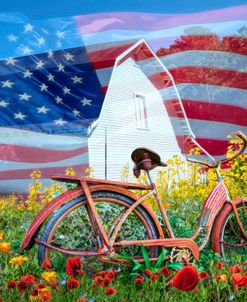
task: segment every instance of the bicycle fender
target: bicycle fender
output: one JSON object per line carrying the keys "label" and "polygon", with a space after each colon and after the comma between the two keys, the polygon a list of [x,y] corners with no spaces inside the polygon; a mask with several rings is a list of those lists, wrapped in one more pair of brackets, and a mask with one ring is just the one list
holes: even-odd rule
{"label": "bicycle fender", "polygon": [[[35,242],[34,240],[36,235],[45,221],[55,210],[71,200],[85,194],[81,187],[77,187],[77,188],[67,191],[55,198],[44,207],[38,214],[34,219],[29,227],[28,231],[26,233],[22,243],[21,250],[27,249],[27,250],[31,249]],[[138,198],[136,195],[127,189],[119,187],[112,185],[93,185],[89,187],[91,193],[98,191],[107,191],[121,194],[126,196],[136,201]],[[160,238],[164,238],[163,232],[159,222],[157,218],[152,210],[146,203],[142,203],[142,205],[149,214],[153,220],[156,226],[159,233]]]}

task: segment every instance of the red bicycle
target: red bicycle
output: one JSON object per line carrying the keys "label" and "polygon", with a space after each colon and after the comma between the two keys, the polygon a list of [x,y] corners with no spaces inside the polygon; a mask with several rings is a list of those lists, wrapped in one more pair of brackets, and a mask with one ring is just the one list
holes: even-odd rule
{"label": "red bicycle", "polygon": [[[126,261],[118,255],[125,253],[139,261],[143,261],[141,246],[145,246],[152,261],[156,260],[162,248],[168,249],[170,261],[185,261],[198,260],[200,251],[206,246],[210,238],[211,248],[222,256],[235,261],[246,260],[247,250],[247,198],[231,199],[223,178],[220,174],[219,169],[222,165],[234,159],[244,152],[247,144],[247,138],[239,131],[237,135],[241,142],[241,149],[232,157],[209,164],[202,161],[191,161],[204,165],[210,169],[215,169],[218,177],[218,183],[206,199],[203,205],[198,225],[193,235],[189,238],[175,238],[170,222],[163,204],[158,195],[157,188],[150,175],[149,171],[159,166],[167,166],[161,160],[158,154],[145,148],[136,149],[132,154],[132,159],[135,164],[134,173],[138,178],[141,170],[146,172],[151,185],[144,185],[102,180],[90,178],[64,177],[54,177],[53,180],[77,184],[76,188],[66,191],[46,205],[33,221],[27,232],[22,245],[22,249],[30,249],[35,242],[39,245],[38,258],[41,263],[47,258],[53,262],[58,260],[63,255],[95,256],[104,261],[115,263]],[[160,221],[144,200],[153,194],[160,210],[162,221]],[[148,192],[138,197],[132,190],[143,190]]]}

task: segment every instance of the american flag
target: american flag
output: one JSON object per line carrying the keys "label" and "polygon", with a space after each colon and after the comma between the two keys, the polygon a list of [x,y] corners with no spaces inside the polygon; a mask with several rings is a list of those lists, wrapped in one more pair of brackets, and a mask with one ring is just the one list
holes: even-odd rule
{"label": "american flag", "polygon": [[[115,60],[120,54],[131,46],[133,42],[141,38],[145,39],[174,77],[179,94],[182,100],[192,129],[201,145],[213,156],[221,156],[225,151],[227,136],[231,131],[240,130],[247,134],[246,104],[247,96],[246,70],[247,66],[247,26],[246,22],[247,4],[213,11],[206,11],[198,13],[173,15],[130,12],[105,13],[91,14],[74,17],[40,21],[33,21],[19,14],[5,14],[0,18],[1,28],[0,43],[5,46],[0,49],[0,78],[1,91],[0,95],[1,117],[1,144],[0,191],[19,191],[26,190],[30,172],[34,168],[41,168],[44,180],[53,174],[64,173],[65,167],[72,166],[81,173],[83,168],[87,165],[87,128],[99,115],[103,100],[102,92],[106,93]],[[170,104],[177,98],[172,87],[158,87],[171,118],[172,123],[175,127],[180,117],[172,111]],[[181,133],[174,127],[177,138],[181,146]]]}

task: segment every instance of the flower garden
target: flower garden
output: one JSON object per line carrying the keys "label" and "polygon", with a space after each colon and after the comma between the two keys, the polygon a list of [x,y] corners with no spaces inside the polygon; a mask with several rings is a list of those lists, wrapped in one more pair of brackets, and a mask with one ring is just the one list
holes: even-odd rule
{"label": "flower garden", "polygon": [[[49,187],[43,188],[39,180],[41,176],[40,171],[34,171],[31,176],[29,192],[28,196],[22,196],[14,195],[0,198],[0,301],[65,301],[76,302],[113,301],[247,301],[247,254],[246,260],[239,263],[232,263],[213,253],[208,246],[203,250],[197,263],[171,263],[163,261],[164,257],[160,257],[155,263],[151,263],[148,257],[144,257],[145,262],[138,266],[133,260],[130,266],[122,266],[105,264],[97,261],[93,262],[77,257],[69,257],[58,266],[46,261],[39,265],[37,258],[37,246],[20,255],[20,246],[26,232],[32,220],[42,207],[56,195],[67,189],[56,182]],[[213,169],[207,171],[196,165],[185,163],[178,157],[174,157],[169,162],[168,168],[159,173],[156,183],[176,235],[182,237],[189,237],[195,228],[196,223],[204,199],[215,185],[215,175]],[[232,163],[231,168],[226,169],[222,172],[233,197],[240,196],[247,196],[247,155],[242,155]],[[125,167],[121,174],[123,180],[128,180],[129,171]],[[151,197],[148,202],[154,211],[158,211]],[[66,175],[74,175],[73,169],[67,168]],[[146,183],[146,176],[141,176],[141,182]],[[188,177],[181,177],[186,170]],[[92,170],[88,170],[89,174],[93,174]],[[144,256],[146,249],[142,249]]]}

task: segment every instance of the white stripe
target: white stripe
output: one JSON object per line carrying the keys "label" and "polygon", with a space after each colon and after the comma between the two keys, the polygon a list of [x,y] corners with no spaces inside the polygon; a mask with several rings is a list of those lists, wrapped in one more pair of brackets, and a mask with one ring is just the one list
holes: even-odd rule
{"label": "white stripe", "polygon": [[[205,102],[210,103],[224,104],[228,105],[232,105],[247,109],[247,90],[220,86],[205,84],[192,84],[180,84],[176,85],[181,99],[186,99]],[[164,100],[175,99],[177,98],[176,93],[173,87],[171,87],[164,89],[160,90],[161,95]]]}
{"label": "white stripe", "polygon": [[71,150],[87,146],[87,137],[83,136],[60,135],[48,134],[38,133],[31,131],[22,130],[2,127],[0,134],[0,144],[11,144],[25,146],[29,146],[33,147],[49,149],[54,150]]}
{"label": "white stripe", "polygon": [[[0,183],[0,193],[8,193],[17,192],[24,193],[28,192],[29,186],[33,181],[30,179],[20,179],[18,180],[1,180]],[[40,179],[39,181],[42,183],[43,187],[48,186],[52,184],[52,181],[49,179]]]}
{"label": "white stripe", "polygon": [[[189,119],[189,123],[195,136],[199,138],[215,139],[222,140],[227,140],[227,136],[232,132],[238,131],[242,131],[246,136],[247,134],[247,127],[245,126],[241,126],[233,124],[211,121],[199,120]],[[183,133],[180,125],[179,124],[179,119],[172,117],[171,118],[171,122],[175,131],[176,135],[182,135]]]}
{"label": "white stripe", "polygon": [[[213,34],[221,36],[237,35],[238,31],[241,27],[246,26],[246,20],[241,20],[239,21],[220,22],[214,23],[202,23],[186,25],[165,29],[154,31],[130,30],[119,30],[121,29],[102,31],[91,34],[82,35],[85,45],[92,45],[111,42],[114,41],[124,41],[134,39],[138,39],[143,38],[153,45],[151,40],[170,37],[174,37],[174,38],[185,35],[185,30],[192,29],[198,27],[202,27],[209,30]],[[197,32],[195,35],[202,34]],[[160,45],[161,48],[164,45]],[[141,23],[140,26],[141,29]]]}
{"label": "white stripe", "polygon": [[173,54],[160,57],[161,60],[165,66],[169,69],[180,67],[190,66],[201,67],[210,67],[219,68],[238,71],[247,71],[247,56],[239,54],[220,51],[191,50],[189,51],[184,51]]}
{"label": "white stripe", "polygon": [[35,169],[39,168],[58,167],[66,167],[81,164],[87,163],[88,165],[88,153],[85,153],[80,155],[63,160],[55,162],[43,163],[33,163],[35,164],[30,163],[26,163],[9,161],[0,161],[0,171],[6,171],[6,174],[8,170],[27,169]]}

